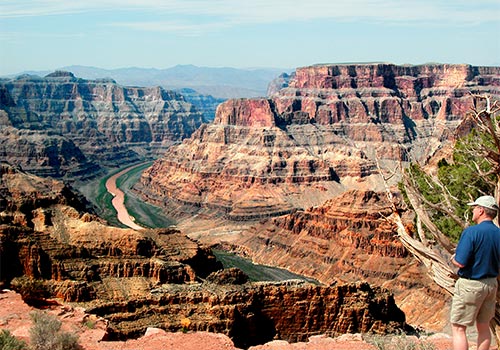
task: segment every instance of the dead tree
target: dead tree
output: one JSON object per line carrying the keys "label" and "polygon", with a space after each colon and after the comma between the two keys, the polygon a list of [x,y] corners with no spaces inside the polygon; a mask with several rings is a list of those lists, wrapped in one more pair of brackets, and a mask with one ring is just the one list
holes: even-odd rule
{"label": "dead tree", "polygon": [[[489,96],[479,95],[474,95],[474,107],[473,112],[469,115],[475,127],[482,133],[488,135],[492,141],[490,144],[479,142],[475,147],[471,147],[471,151],[478,155],[478,157],[482,157],[490,164],[491,168],[489,171],[482,171],[476,162],[474,166],[479,175],[487,180],[492,174],[495,181],[493,185],[495,189],[494,196],[498,204],[500,197],[500,119],[498,115],[500,111],[500,104],[498,100],[492,101]],[[500,345],[500,291],[497,295],[497,300],[495,312],[495,316],[491,323],[491,327],[496,339],[497,345]],[[497,216],[497,223],[499,218]]]}
{"label": "dead tree", "polygon": [[[467,224],[467,218],[461,218],[456,215],[452,204],[451,195],[437,177],[431,176],[432,185],[439,190],[443,200],[438,206],[427,200],[420,191],[411,173],[405,169],[402,178],[402,183],[404,187],[408,206],[413,210],[416,216],[416,232],[409,232],[400,215],[386,181],[384,181],[390,202],[394,204],[392,220],[396,225],[399,238],[407,249],[428,268],[430,277],[440,286],[449,293],[453,293],[454,283],[457,277],[450,263],[450,259],[455,249],[455,245],[433,222],[429,208],[439,211],[455,221],[460,227],[465,228]],[[472,111],[463,119],[462,126],[467,125],[483,137],[478,137],[476,142],[468,144],[466,150],[478,160],[467,165],[471,170],[490,183],[492,189],[494,187],[494,195],[498,202],[500,198],[500,120],[497,116],[500,109],[499,101],[492,101],[489,96],[481,95],[472,95],[474,101]],[[500,291],[497,298],[496,314],[490,325],[497,341],[500,346]],[[489,165],[486,169],[481,167],[479,161],[484,159]],[[437,243],[431,245],[431,241]]]}

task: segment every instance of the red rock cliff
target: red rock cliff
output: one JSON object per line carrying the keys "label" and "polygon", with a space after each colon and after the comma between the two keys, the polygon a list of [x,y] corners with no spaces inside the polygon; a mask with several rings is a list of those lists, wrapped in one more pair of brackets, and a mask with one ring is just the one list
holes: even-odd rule
{"label": "red rock cliff", "polygon": [[240,220],[277,215],[296,209],[317,205],[353,186],[377,189],[381,182],[376,179],[377,161],[381,167],[393,168],[401,161],[424,160],[436,152],[443,144],[454,139],[456,128],[472,104],[471,93],[488,93],[500,99],[500,68],[437,64],[417,66],[399,66],[391,64],[347,64],[343,65],[321,65],[298,68],[287,86],[269,98],[230,100],[220,105],[214,123],[203,126],[182,144],[171,148],[169,154],[156,162],[143,176],[137,188],[148,199],[175,209],[171,214],[175,216],[177,212],[208,210]]}
{"label": "red rock cliff", "polygon": [[[369,191],[352,190],[330,200],[320,206],[262,221],[243,232],[239,238],[227,237],[227,248],[250,258],[257,263],[265,264],[271,262],[275,266],[282,267],[299,274],[309,276],[324,283],[366,281],[373,285],[382,285],[393,292],[399,306],[404,310],[409,323],[429,330],[440,331],[447,326],[449,296],[428,278],[424,267],[412,258],[399,240],[396,230],[386,218],[390,216],[393,210],[384,193]],[[406,219],[411,224],[411,216]]]}
{"label": "red rock cliff", "polygon": [[272,110],[270,101],[263,99],[242,99],[238,100],[230,100],[219,105],[214,123],[214,124],[229,125],[235,125],[253,127],[271,127],[275,126],[275,116]]}

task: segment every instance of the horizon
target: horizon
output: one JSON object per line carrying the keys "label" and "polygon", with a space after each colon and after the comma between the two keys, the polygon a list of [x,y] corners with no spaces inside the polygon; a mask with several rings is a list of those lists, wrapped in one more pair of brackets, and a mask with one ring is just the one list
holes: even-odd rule
{"label": "horizon", "polygon": [[164,69],[186,65],[211,68],[258,69],[293,69],[310,65],[371,62],[418,65],[429,63],[450,64],[469,64],[475,66],[500,66],[500,2],[496,0],[461,1],[434,0],[401,2],[393,0],[354,0],[347,3],[329,0],[311,0],[307,3],[276,0],[272,2],[257,0],[250,2],[235,0],[204,1],[200,0],[122,0],[90,0],[82,3],[59,0],[17,0],[0,3],[0,76],[14,75],[29,71],[51,71],[70,66],[84,66],[109,70],[133,68]]}
{"label": "horizon", "polygon": [[[116,73],[117,71],[136,70],[146,70],[165,71],[177,68],[178,67],[192,67],[196,69],[221,69],[249,71],[258,71],[273,70],[286,72],[290,71],[290,72],[302,67],[338,65],[376,65],[381,64],[385,65],[406,66],[439,65],[470,65],[474,67],[478,66],[467,63],[428,62],[414,64],[406,63],[398,64],[390,62],[342,62],[320,63],[315,63],[307,66],[291,67],[239,67],[241,68],[225,66],[217,67],[201,66],[190,64],[177,64],[173,66],[164,68],[148,67],[133,66],[110,68],[104,68],[95,66],[79,65],[74,65],[59,67],[52,69],[30,70],[21,71],[16,73],[4,74],[0,74],[0,77],[7,78],[15,78],[22,75],[34,75],[41,74],[40,77],[57,72],[68,72],[74,75],[78,78],[82,78],[78,74],[78,69],[88,69],[92,71],[100,71],[100,70],[111,73]],[[496,67],[500,65],[489,65],[492,67]],[[485,65],[481,65],[481,67],[489,67]]]}

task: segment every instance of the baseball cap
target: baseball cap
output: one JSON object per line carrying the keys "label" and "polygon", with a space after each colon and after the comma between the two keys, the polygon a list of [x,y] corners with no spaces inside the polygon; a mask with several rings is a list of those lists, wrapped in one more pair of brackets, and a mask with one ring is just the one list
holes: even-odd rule
{"label": "baseball cap", "polygon": [[476,206],[476,205],[495,210],[496,210],[500,209],[494,197],[490,196],[482,196],[477,198],[474,202],[468,203],[467,204],[467,205],[472,206]]}

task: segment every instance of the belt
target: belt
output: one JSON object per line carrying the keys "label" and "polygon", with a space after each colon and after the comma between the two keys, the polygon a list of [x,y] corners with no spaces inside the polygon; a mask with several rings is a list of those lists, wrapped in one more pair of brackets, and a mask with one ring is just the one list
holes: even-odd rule
{"label": "belt", "polygon": [[480,278],[474,278],[463,276],[459,276],[459,278],[467,279],[468,280],[482,281],[484,280],[495,279],[498,277],[496,276],[488,276]]}

